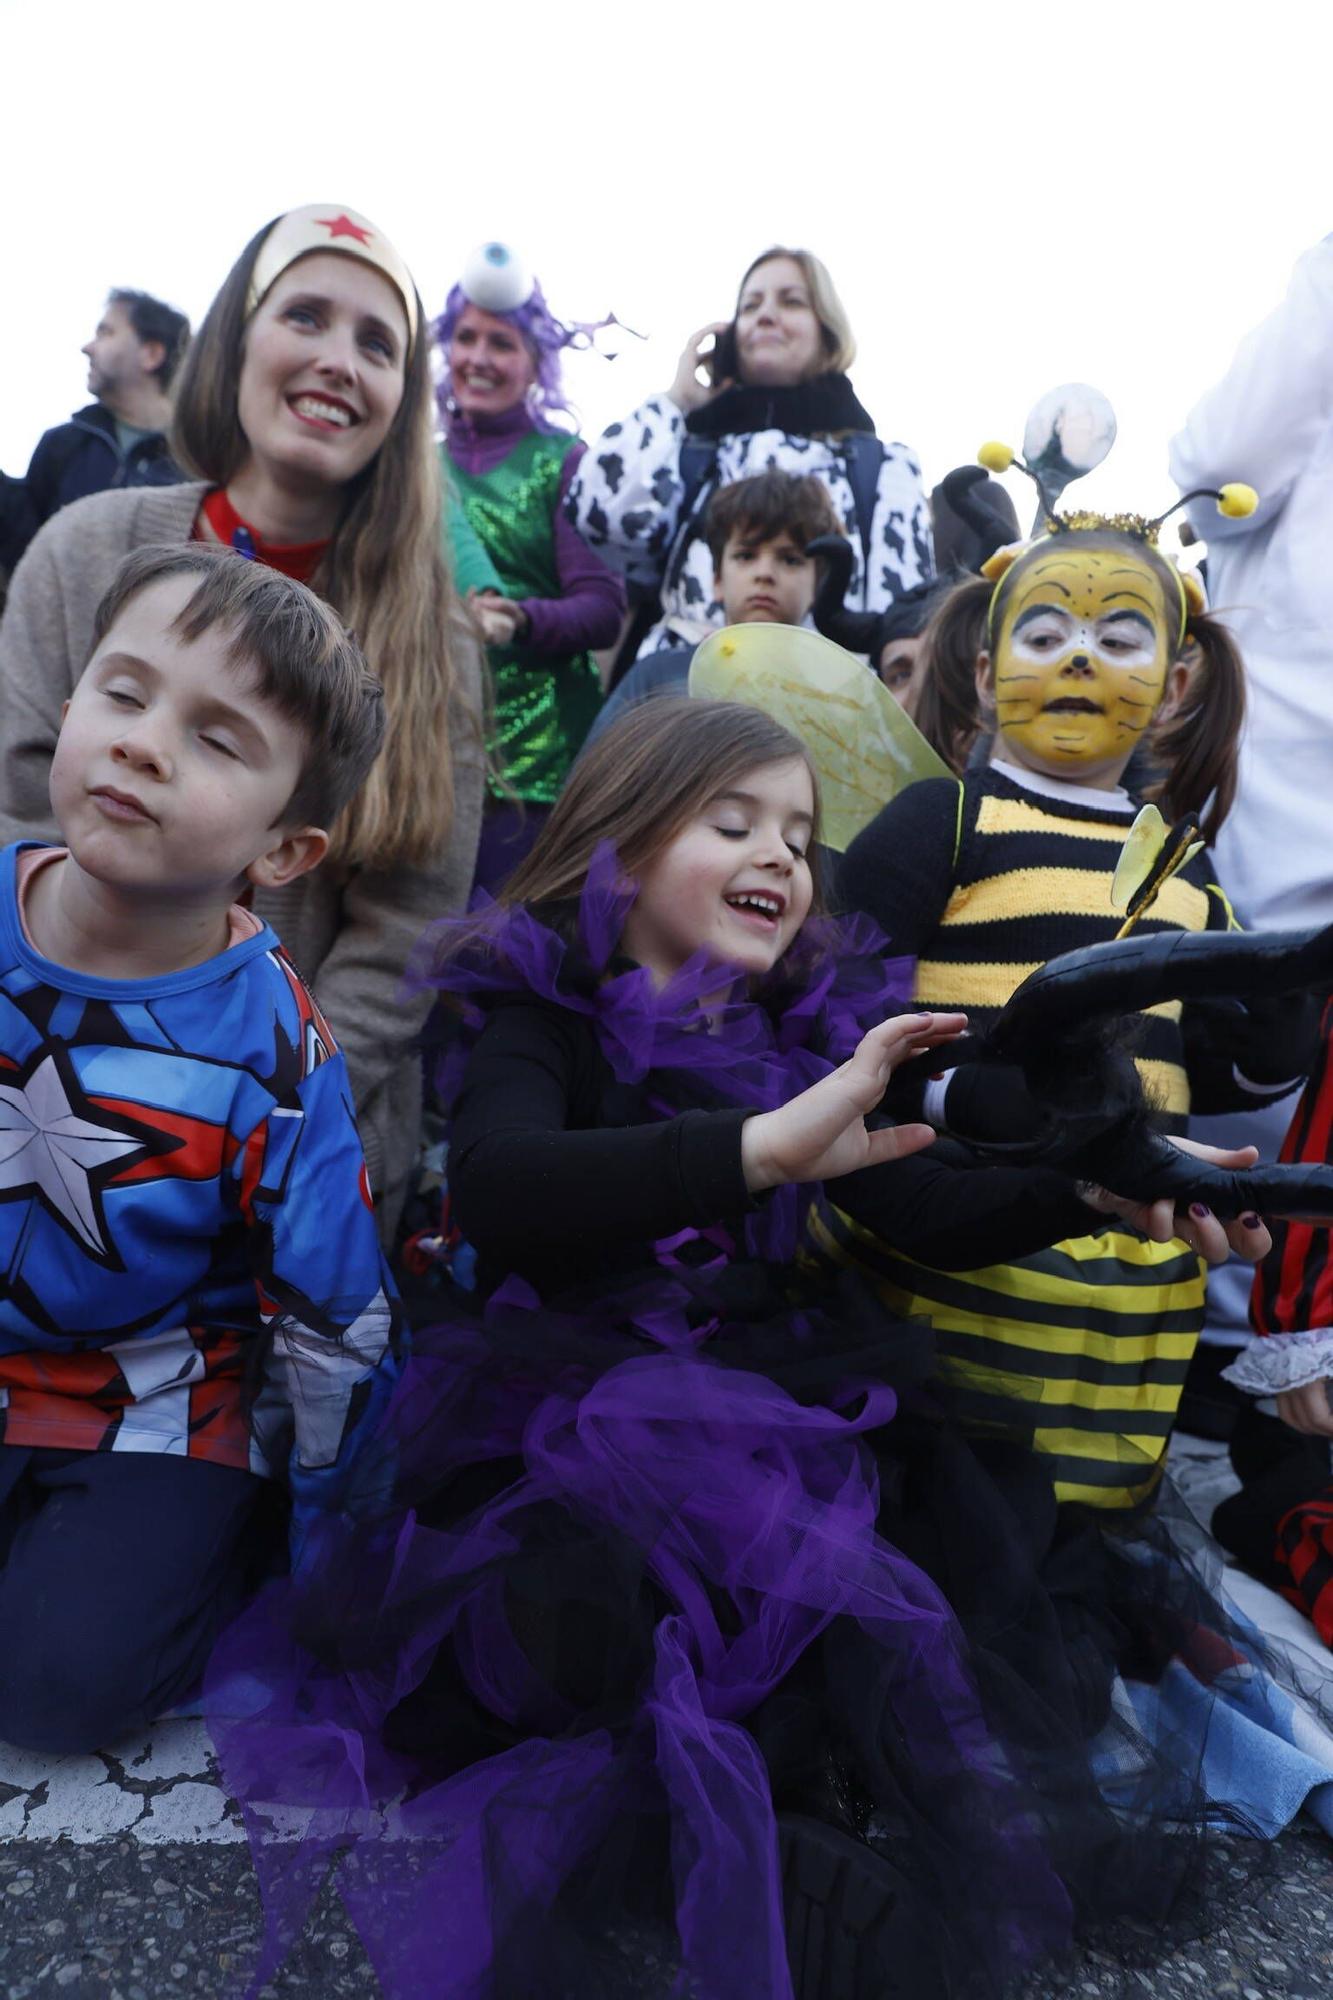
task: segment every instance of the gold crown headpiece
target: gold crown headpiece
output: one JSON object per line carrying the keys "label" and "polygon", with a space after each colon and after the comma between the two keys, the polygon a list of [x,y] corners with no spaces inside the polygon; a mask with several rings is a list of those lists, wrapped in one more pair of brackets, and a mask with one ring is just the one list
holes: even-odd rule
{"label": "gold crown headpiece", "polygon": [[[1112,532],[1131,536],[1157,552],[1160,529],[1171,516],[1197,498],[1212,498],[1222,516],[1239,520],[1254,514],[1259,498],[1254,488],[1242,482],[1230,482],[1217,489],[1201,488],[1190,491],[1155,518],[1130,513],[1102,514],[1087,509],[1060,514],[1053,509],[1040,475],[1006,444],[991,440],[980,447],[976,458],[988,471],[999,474],[1012,468],[1023,472],[1037,488],[1045,517],[1043,531],[1046,536],[1083,532]],[[1013,563],[1037,544],[1038,536],[1029,541],[999,549],[981,567],[981,573],[995,583],[987,616],[991,636],[1002,580]],[[1166,565],[1177,579],[1181,602],[1177,645],[1183,645],[1188,619],[1207,609],[1202,583],[1194,572],[1182,572],[1173,561]]]}
{"label": "gold crown headpiece", "polygon": [[417,289],[405,263],[388,238],[359,213],[331,203],[307,205],[287,212],[276,220],[261,243],[252,269],[246,305],[247,318],[255,312],[277,279],[292,263],[309,254],[328,251],[351,257],[382,272],[401,298],[408,326],[409,349],[415,345],[418,329]]}

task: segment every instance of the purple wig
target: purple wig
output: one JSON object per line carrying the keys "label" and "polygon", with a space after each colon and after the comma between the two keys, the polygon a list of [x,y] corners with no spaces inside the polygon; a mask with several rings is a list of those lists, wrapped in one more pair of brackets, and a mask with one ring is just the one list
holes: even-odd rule
{"label": "purple wig", "polygon": [[[552,316],[539,283],[535,281],[529,297],[517,308],[490,314],[514,328],[523,340],[536,366],[536,381],[529,393],[529,407],[537,428],[549,433],[574,426],[573,414],[563,388],[560,357],[564,349],[591,347],[598,328],[615,323],[614,317],[598,322],[568,326]],[[452,411],[452,388],[447,353],[461,315],[471,301],[458,283],[449,292],[444,310],[431,326],[444,367],[436,391],[441,418],[447,425]],[[552,421],[556,416],[570,420],[567,424]]]}

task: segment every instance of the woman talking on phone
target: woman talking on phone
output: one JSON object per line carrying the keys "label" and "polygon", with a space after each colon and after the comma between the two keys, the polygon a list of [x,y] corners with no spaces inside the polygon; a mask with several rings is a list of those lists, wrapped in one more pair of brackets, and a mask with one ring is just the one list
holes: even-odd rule
{"label": "woman talking on phone", "polygon": [[755,259],[742,278],[733,320],[705,325],[686,342],[672,385],[606,431],[580,464],[568,497],[570,517],[588,542],[635,585],[643,610],[619,666],[638,652],[696,643],[724,619],[713,592],[713,562],[701,532],[703,510],[716,487],[774,468],[824,479],[854,547],[854,565],[847,606],[878,611],[933,574],[930,516],[917,461],[906,445],[881,443],[846,374],[857,351],[845,310],[823,263],[807,250],[772,247]]}

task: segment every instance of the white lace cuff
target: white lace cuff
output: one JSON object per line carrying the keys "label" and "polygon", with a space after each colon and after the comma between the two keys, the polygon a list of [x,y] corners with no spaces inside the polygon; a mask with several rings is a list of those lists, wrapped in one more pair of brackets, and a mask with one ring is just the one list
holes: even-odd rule
{"label": "white lace cuff", "polygon": [[1235,1362],[1222,1371],[1223,1378],[1242,1390],[1263,1397],[1271,1397],[1333,1375],[1333,1328],[1314,1328],[1299,1332],[1255,1338]]}

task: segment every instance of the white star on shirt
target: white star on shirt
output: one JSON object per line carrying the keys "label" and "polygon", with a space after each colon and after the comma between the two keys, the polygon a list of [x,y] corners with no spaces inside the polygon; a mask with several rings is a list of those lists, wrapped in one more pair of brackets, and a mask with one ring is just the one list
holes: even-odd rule
{"label": "white star on shirt", "polygon": [[100,1168],[142,1149],[142,1140],[116,1128],[98,1125],[78,1115],[71,1106],[69,1093],[52,1054],[47,1053],[21,1088],[0,1084],[0,1199],[29,1191],[41,1197],[81,1244],[105,1257],[110,1253],[101,1231],[91,1176]]}

